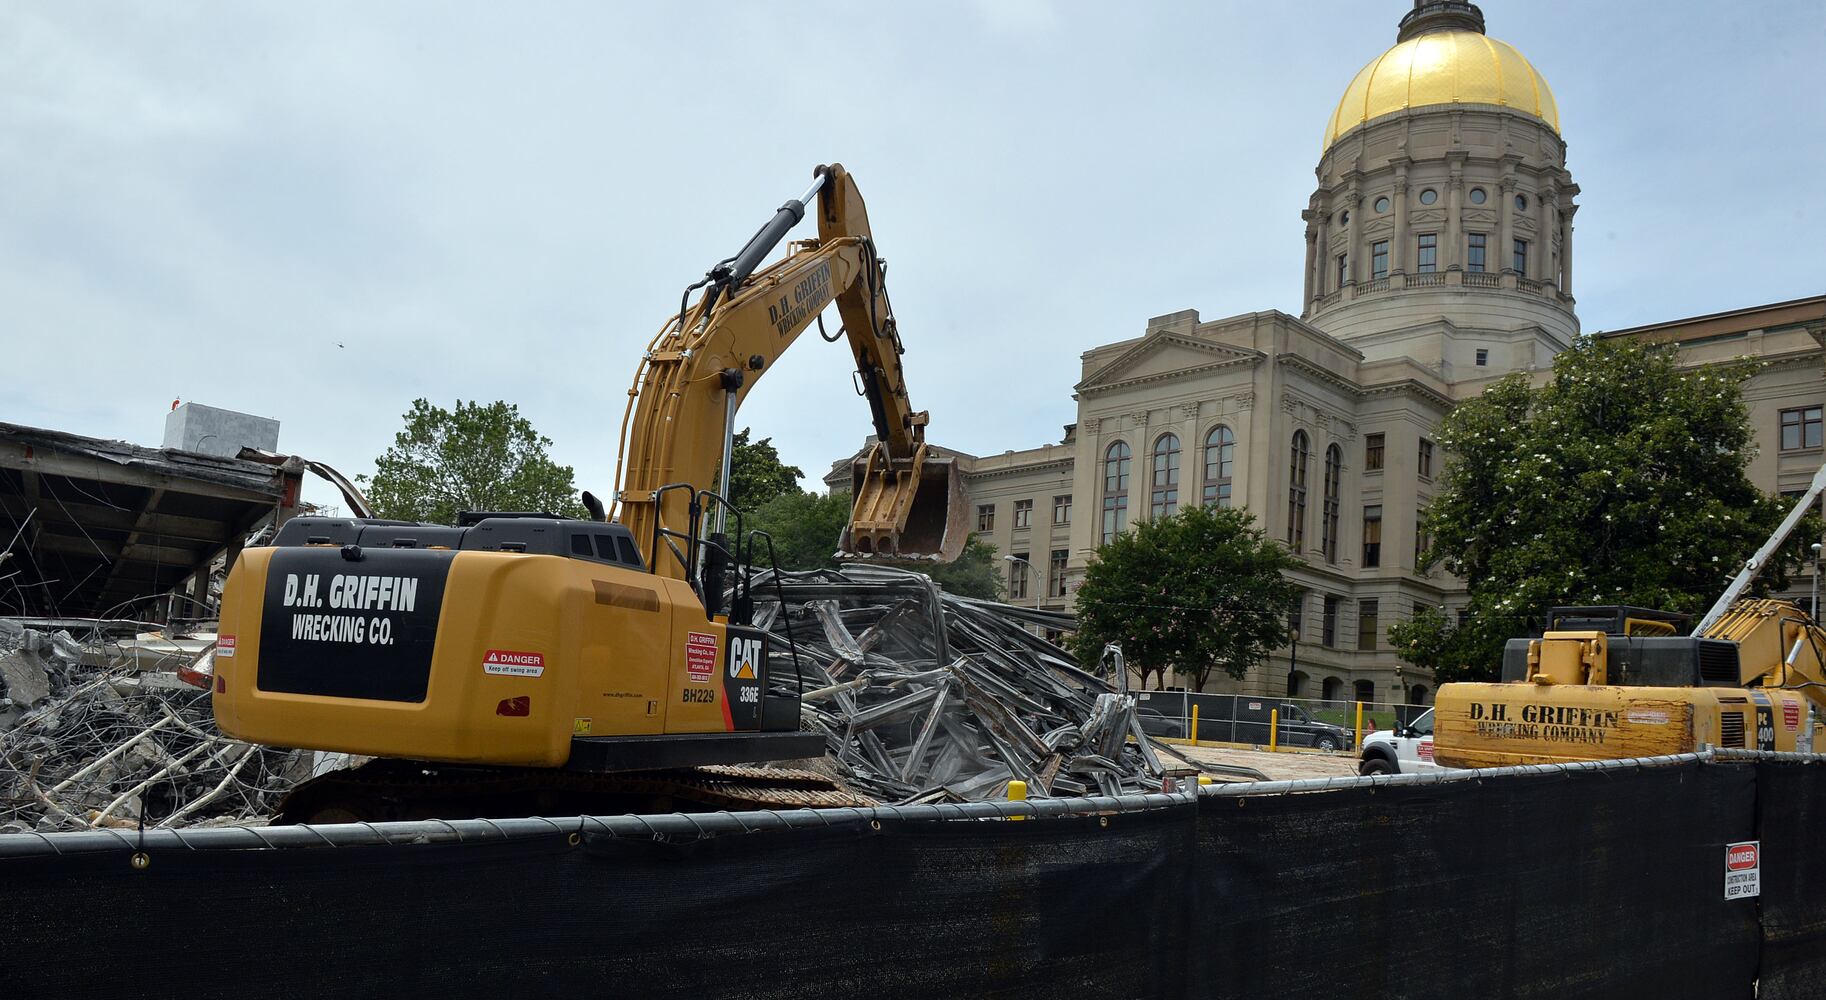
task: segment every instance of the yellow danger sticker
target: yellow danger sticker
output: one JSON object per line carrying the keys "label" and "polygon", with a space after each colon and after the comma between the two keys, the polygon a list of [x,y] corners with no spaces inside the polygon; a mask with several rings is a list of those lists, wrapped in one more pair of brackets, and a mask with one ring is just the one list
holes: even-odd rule
{"label": "yellow danger sticker", "polygon": [[592,718],[573,718],[573,735],[588,735],[592,733]]}

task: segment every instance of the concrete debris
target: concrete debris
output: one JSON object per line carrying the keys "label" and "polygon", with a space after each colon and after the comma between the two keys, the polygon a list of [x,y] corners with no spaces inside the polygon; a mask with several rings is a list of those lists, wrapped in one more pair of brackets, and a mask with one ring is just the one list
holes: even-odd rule
{"label": "concrete debris", "polygon": [[263,824],[285,792],[310,773],[308,753],[254,746],[225,737],[215,729],[207,689],[180,678],[177,667],[195,675],[198,661],[213,657],[213,635],[172,637],[137,633],[124,650],[98,627],[77,640],[66,631],[46,633],[0,619],[0,754],[0,833],[113,827]]}
{"label": "concrete debris", "polygon": [[756,624],[770,632],[771,695],[800,694],[802,726],[824,733],[841,780],[861,792],[897,804],[1006,798],[1010,780],[1025,781],[1030,798],[1159,791],[1164,780],[1197,773],[1178,753],[1154,742],[1141,730],[1133,699],[1079,666],[1067,651],[1024,629],[1021,623],[1069,629],[1070,617],[947,595],[921,573],[861,565],[835,570],[756,575],[751,588]]}

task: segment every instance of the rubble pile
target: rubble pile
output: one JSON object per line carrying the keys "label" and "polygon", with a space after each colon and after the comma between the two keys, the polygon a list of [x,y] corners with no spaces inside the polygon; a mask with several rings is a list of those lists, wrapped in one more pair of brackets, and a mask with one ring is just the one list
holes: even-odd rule
{"label": "rubble pile", "polygon": [[[0,619],[0,761],[0,833],[112,827],[164,827],[262,822],[290,786],[310,775],[310,754],[256,747],[223,736],[214,727],[208,691],[179,678],[205,676],[213,651],[209,641],[176,643],[156,637],[118,641],[98,632],[77,639],[64,631],[46,633]],[[202,652],[149,659],[141,654],[146,644],[201,647]],[[177,669],[146,669],[151,662]]]}
{"label": "rubble pile", "polygon": [[751,587],[756,625],[770,631],[770,696],[800,695],[802,724],[825,734],[840,781],[881,800],[900,804],[1002,798],[1011,779],[1024,781],[1032,797],[1158,791],[1164,778],[1191,772],[1185,758],[1150,740],[1139,725],[1133,697],[1116,692],[1107,681],[1080,668],[1069,653],[1021,626],[1070,627],[1070,617],[947,595],[922,574],[857,564],[840,570],[758,574]]}

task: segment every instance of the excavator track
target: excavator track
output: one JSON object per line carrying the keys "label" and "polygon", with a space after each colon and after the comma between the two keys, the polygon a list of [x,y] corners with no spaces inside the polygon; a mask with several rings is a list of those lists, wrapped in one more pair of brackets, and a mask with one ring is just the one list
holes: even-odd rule
{"label": "excavator track", "polygon": [[528,816],[858,807],[878,805],[874,799],[844,790],[828,777],[815,771],[742,765],[711,765],[662,771],[594,773],[554,769],[471,767],[410,761],[374,760],[355,768],[329,772],[298,785],[281,803],[274,825]]}

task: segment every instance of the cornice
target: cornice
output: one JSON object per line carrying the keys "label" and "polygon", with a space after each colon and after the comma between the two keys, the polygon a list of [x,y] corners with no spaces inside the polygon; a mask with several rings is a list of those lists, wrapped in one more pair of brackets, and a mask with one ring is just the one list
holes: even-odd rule
{"label": "cornice", "polygon": [[[1242,350],[1179,334],[1159,331],[1146,337],[1139,343],[1073,387],[1075,392],[1082,395],[1097,395],[1137,385],[1157,383],[1245,364],[1252,366],[1259,364],[1264,357],[1260,351]],[[1169,345],[1176,346],[1216,356],[1217,360],[1205,365],[1187,367],[1164,373],[1127,379],[1113,378]]]}

